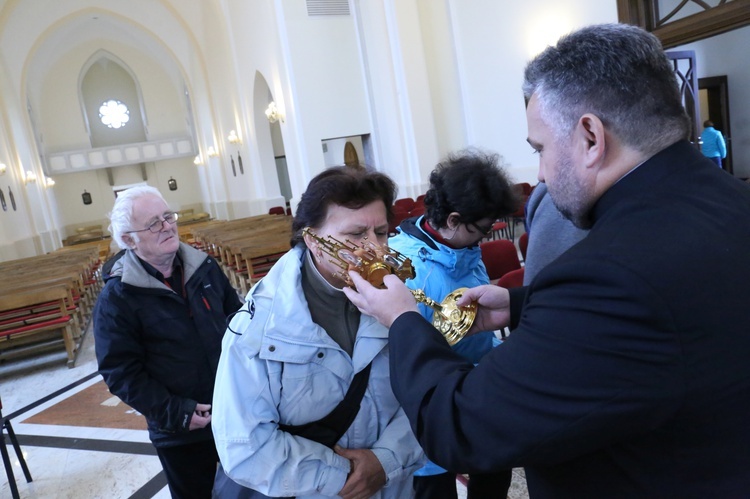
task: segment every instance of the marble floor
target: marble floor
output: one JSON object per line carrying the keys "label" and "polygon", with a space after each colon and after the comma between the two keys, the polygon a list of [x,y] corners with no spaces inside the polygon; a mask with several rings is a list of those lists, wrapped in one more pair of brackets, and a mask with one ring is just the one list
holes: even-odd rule
{"label": "marble floor", "polygon": [[[26,421],[99,382],[93,344],[93,335],[89,324],[80,347],[75,368],[67,369],[65,351],[31,359],[0,364],[0,395],[3,405],[3,416],[9,417],[34,481],[27,483],[13,448],[6,437],[7,449],[11,458],[15,479],[21,498],[36,499],[117,499],[122,498],[141,499],[152,498],[165,499],[170,497],[159,461],[149,441],[147,431],[52,424],[34,424]],[[528,497],[523,470],[515,470],[513,482],[508,496],[512,499],[524,499]],[[11,491],[7,477],[3,472],[0,478],[0,498],[11,498]],[[466,489],[461,483],[457,483],[458,499],[466,499]]]}
{"label": "marble floor", "polygon": [[[68,370],[64,351],[21,361],[0,364],[0,394],[3,404],[3,416],[8,417],[19,440],[23,454],[33,479],[32,483],[27,483],[14,450],[6,437],[7,448],[12,461],[16,484],[21,498],[40,499],[132,498],[136,499],[155,498],[166,499],[170,497],[159,461],[150,442],[146,431],[28,423],[23,422],[48,408],[100,381],[93,348],[93,337],[89,326],[79,351],[76,366]],[[0,498],[11,498],[11,491],[7,477],[3,471],[0,481]]]}

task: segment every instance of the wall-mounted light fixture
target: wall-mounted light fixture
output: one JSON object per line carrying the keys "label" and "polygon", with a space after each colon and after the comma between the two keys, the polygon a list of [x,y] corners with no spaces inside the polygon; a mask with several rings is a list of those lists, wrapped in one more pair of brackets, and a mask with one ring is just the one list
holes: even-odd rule
{"label": "wall-mounted light fixture", "polygon": [[267,109],[265,110],[265,114],[267,118],[270,123],[275,123],[278,121],[284,122],[284,116],[282,112],[278,109],[274,101],[271,101],[268,105]]}
{"label": "wall-mounted light fixture", "polygon": [[196,155],[194,159],[193,163],[198,166],[203,165],[203,161],[200,155]]}
{"label": "wall-mounted light fixture", "polygon": [[84,190],[84,193],[82,193],[82,200],[84,205],[88,205],[92,204],[92,199],[91,194]]}
{"label": "wall-mounted light fixture", "polygon": [[237,134],[235,130],[231,130],[227,138],[228,139],[229,143],[237,145],[237,144],[241,144],[241,140],[239,136]]}
{"label": "wall-mounted light fixture", "polygon": [[7,165],[4,163],[0,163],[0,175],[6,174],[5,173],[7,169]]}
{"label": "wall-mounted light fixture", "polygon": [[24,181],[25,183],[36,182],[37,178],[35,173],[30,170],[29,170],[25,172]]}
{"label": "wall-mounted light fixture", "polygon": [[207,150],[207,155],[210,157],[217,157],[219,154],[217,150],[212,146],[209,146]]}
{"label": "wall-mounted light fixture", "polygon": [[53,179],[49,177],[45,177],[44,180],[44,184],[46,188],[50,188],[54,186],[55,185],[55,181]]}
{"label": "wall-mounted light fixture", "polygon": [[178,187],[177,188],[177,183],[175,179],[172,178],[174,177],[170,177],[170,178],[167,183],[168,183],[168,187],[170,191],[176,191]]}

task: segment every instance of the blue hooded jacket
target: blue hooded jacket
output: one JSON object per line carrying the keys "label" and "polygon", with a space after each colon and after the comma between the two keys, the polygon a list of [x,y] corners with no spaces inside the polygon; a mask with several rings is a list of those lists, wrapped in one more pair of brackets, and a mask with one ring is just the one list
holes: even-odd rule
{"label": "blue hooded jacket", "polygon": [[[389,239],[389,247],[411,259],[416,274],[415,278],[406,281],[406,285],[411,289],[422,289],[428,297],[440,303],[451,292],[460,287],[473,287],[489,283],[489,278],[481,257],[481,251],[478,245],[460,249],[454,249],[439,243],[430,237],[421,227],[424,216],[405,220],[398,228],[398,234]],[[488,331],[463,339],[453,347],[455,351],[475,364],[493,347],[494,332]],[[433,310],[425,305],[418,304],[420,312],[428,321],[432,321]]]}
{"label": "blue hooded jacket", "polygon": [[[481,251],[478,245],[466,248],[454,249],[437,242],[421,228],[425,216],[404,220],[397,229],[398,234],[389,239],[388,246],[411,259],[415,272],[415,278],[406,281],[406,285],[411,289],[422,289],[429,298],[441,302],[450,292],[462,287],[473,287],[489,283],[489,278],[484,264],[481,258]],[[486,331],[461,340],[452,347],[454,351],[475,364],[498,343],[493,331]],[[429,476],[444,473],[444,469],[429,461],[425,466],[416,472],[415,476]],[[431,322],[434,311],[425,305],[418,304],[421,315]]]}

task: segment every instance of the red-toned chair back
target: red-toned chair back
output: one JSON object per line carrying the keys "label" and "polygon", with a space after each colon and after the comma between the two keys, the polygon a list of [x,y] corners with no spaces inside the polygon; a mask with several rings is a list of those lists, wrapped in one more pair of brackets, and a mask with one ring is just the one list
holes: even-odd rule
{"label": "red-toned chair back", "polygon": [[418,205],[411,209],[412,210],[408,213],[410,217],[414,217],[424,215],[425,211],[425,209],[424,205]]}
{"label": "red-toned chair back", "polygon": [[389,234],[396,234],[396,227],[398,227],[403,220],[410,217],[410,212],[402,207],[394,204],[392,208],[392,218],[389,225]]}
{"label": "red-toned chair back", "polygon": [[511,271],[505,274],[498,279],[497,285],[506,289],[519,287],[523,286],[524,268],[522,268]]}
{"label": "red-toned chair back", "polygon": [[521,268],[515,244],[511,241],[504,239],[499,239],[481,243],[480,247],[482,254],[482,258],[488,273],[490,280],[498,279],[509,272]]}
{"label": "red-toned chair back", "polygon": [[285,214],[285,209],[280,206],[276,206],[269,209],[268,214],[283,215]]}
{"label": "red-toned chair back", "polygon": [[415,201],[411,198],[399,198],[401,199],[397,199],[394,203],[394,207],[397,206],[406,210],[407,211],[409,211],[413,209],[415,205]]}

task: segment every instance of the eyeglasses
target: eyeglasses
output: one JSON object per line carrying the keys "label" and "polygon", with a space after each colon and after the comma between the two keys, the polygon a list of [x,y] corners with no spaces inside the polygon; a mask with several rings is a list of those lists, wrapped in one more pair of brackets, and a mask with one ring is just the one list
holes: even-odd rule
{"label": "eyeglasses", "polygon": [[164,213],[163,218],[155,220],[151,223],[144,229],[128,231],[125,233],[131,233],[142,232],[147,230],[153,233],[157,233],[161,231],[163,226],[163,223],[166,222],[171,225],[175,223],[178,219],[178,214],[175,212]]}
{"label": "eyeglasses", "polygon": [[472,222],[471,222],[467,224],[470,225],[475,228],[478,232],[486,236],[490,235],[493,229],[493,224],[486,228],[479,227],[476,223]]}

